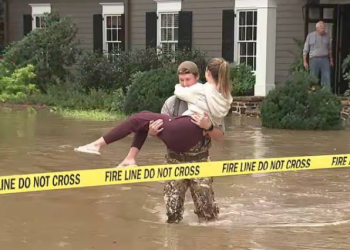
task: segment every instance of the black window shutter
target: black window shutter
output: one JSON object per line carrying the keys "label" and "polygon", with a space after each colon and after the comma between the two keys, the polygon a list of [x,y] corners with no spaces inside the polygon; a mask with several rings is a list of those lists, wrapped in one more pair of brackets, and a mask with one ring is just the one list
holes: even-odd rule
{"label": "black window shutter", "polygon": [[122,14],[121,17],[121,31],[120,33],[121,37],[119,38],[121,42],[120,46],[120,50],[123,51],[125,51],[125,41],[126,43],[125,36],[126,32],[125,29],[126,25],[125,27],[125,14]]}
{"label": "black window shutter", "polygon": [[32,31],[32,15],[30,14],[27,14],[23,15],[23,32],[24,36],[25,36]]}
{"label": "black window shutter", "polygon": [[179,14],[179,19],[178,38],[178,48],[181,50],[191,50],[192,48],[192,12],[190,11],[180,11]]}
{"label": "black window shutter", "polygon": [[94,14],[93,17],[93,50],[101,52],[103,51],[103,35],[102,14]]}
{"label": "black window shutter", "polygon": [[157,46],[157,13],[155,12],[146,12],[146,47],[151,48],[156,48]]}
{"label": "black window shutter", "polygon": [[234,10],[223,10],[222,23],[222,57],[226,60],[230,62],[233,62],[234,58],[234,27],[235,15]]}

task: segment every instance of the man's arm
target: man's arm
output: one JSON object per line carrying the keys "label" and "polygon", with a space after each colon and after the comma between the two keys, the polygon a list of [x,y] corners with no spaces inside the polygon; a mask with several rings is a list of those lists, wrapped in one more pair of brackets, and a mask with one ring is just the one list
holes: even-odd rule
{"label": "man's arm", "polygon": [[207,131],[207,134],[215,141],[219,142],[223,141],[225,133],[225,124],[223,120],[222,126],[221,124],[219,127],[213,127],[215,128],[211,131]]}
{"label": "man's arm", "polygon": [[216,128],[216,127],[211,131],[207,131],[207,134],[215,141],[219,142],[223,141],[224,137],[224,133],[220,128]]}
{"label": "man's arm", "polygon": [[303,61],[304,67],[307,63],[307,56],[310,50],[309,45],[310,34],[308,34],[305,41],[303,49]]}
{"label": "man's arm", "polygon": [[197,84],[195,84],[189,87],[182,87],[181,84],[176,84],[175,87],[174,95],[181,100],[186,102],[195,103],[201,90],[202,86],[203,85]]}

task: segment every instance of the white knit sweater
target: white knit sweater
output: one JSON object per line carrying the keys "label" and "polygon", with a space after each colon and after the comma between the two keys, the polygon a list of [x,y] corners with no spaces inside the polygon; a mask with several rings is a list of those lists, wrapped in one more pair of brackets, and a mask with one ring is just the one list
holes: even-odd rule
{"label": "white knit sweater", "polygon": [[208,113],[209,117],[213,124],[216,127],[222,124],[223,120],[230,110],[232,101],[232,97],[226,99],[222,94],[218,92],[214,85],[207,83],[204,84],[198,83],[188,87],[183,87],[179,84],[176,85],[174,93],[178,98],[188,103],[188,110],[181,115],[186,115],[190,116],[196,113],[203,115],[206,111]]}

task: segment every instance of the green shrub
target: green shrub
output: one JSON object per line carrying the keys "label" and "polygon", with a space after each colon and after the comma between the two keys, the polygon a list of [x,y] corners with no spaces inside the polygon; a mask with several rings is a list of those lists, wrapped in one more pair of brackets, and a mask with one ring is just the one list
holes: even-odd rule
{"label": "green shrub", "polygon": [[157,53],[155,49],[151,49],[147,48],[148,49],[137,49],[132,51],[126,52],[121,52],[119,56],[115,58],[114,62],[118,70],[118,74],[119,78],[118,81],[125,94],[127,89],[131,85],[131,81],[132,75],[138,72],[142,72],[165,67],[171,63],[169,57],[160,57]]}
{"label": "green shrub", "polygon": [[244,63],[233,66],[231,66],[230,71],[230,78],[232,82],[232,95],[237,96],[242,96],[253,95],[254,93],[254,88],[256,81],[256,77],[253,71],[252,67]]}
{"label": "green shrub", "polygon": [[156,112],[160,112],[163,105],[166,99],[173,95],[175,86],[178,82],[177,72],[175,68],[171,69],[159,68],[161,69],[155,69],[145,72],[139,72],[135,74],[132,78],[132,83],[129,90],[125,101],[124,110],[125,114],[127,115],[145,110]]}
{"label": "green shrub", "polygon": [[74,64],[76,57],[79,51],[74,40],[77,32],[77,28],[70,18],[60,18],[59,14],[55,11],[53,12],[44,16],[43,23],[44,28],[34,30],[20,40],[14,42],[7,47],[3,59],[6,67],[12,72],[16,69],[24,67],[28,64],[32,64],[35,68],[36,78],[34,82],[40,90],[46,91],[48,86],[56,82],[57,79],[64,80],[69,72],[68,68]]}
{"label": "green shrub", "polygon": [[[106,58],[106,56],[100,53],[92,52],[84,52],[79,58],[76,71],[76,82],[80,82],[85,89],[102,89],[108,91],[122,88],[123,92],[126,93],[127,89],[131,84],[131,76],[138,72],[143,72],[155,69],[164,68],[174,68],[183,61],[190,60],[196,63],[200,71],[200,79],[205,82],[205,69],[207,61],[205,54],[198,50],[194,49],[192,51],[180,50],[175,53],[159,55],[155,48],[149,48],[145,49],[138,49],[126,52],[121,51],[119,56]],[[175,61],[171,59],[175,57]]]}
{"label": "green shrub", "polygon": [[303,59],[303,52],[304,43],[302,40],[298,39],[294,39],[294,42],[296,46],[296,50],[294,51],[290,51],[290,52],[294,57],[295,58],[294,62],[290,65],[289,72],[289,73],[304,72],[309,72],[307,71],[309,70],[304,68]]}
{"label": "green shrub", "polygon": [[34,70],[34,65],[28,65],[25,67],[20,69],[16,69],[10,76],[0,76],[0,101],[5,102],[9,100],[13,100],[24,99],[29,95],[38,92],[36,88],[35,84],[32,83],[35,77]]}
{"label": "green shrub", "polygon": [[305,72],[292,74],[282,87],[272,90],[266,97],[262,104],[261,113],[262,124],[264,127],[284,129],[317,130],[329,130],[342,128],[341,110],[342,106],[340,100],[328,90],[324,90],[318,87],[318,82],[316,78],[311,76]]}
{"label": "green shrub", "polygon": [[121,113],[124,105],[124,96],[120,88],[115,91],[110,93],[100,89],[97,90],[93,89],[85,91],[81,85],[73,82],[68,82],[64,83],[59,83],[59,84],[50,86],[45,94],[38,92],[32,94],[20,99],[8,101],[20,104],[46,105],[63,109],[88,110],[95,110],[112,112],[116,111]]}
{"label": "green shrub", "polygon": [[125,52],[121,51],[119,56],[113,57],[108,57],[102,53],[86,51],[80,56],[77,64],[76,77],[75,81],[81,83],[85,89],[102,89],[108,91],[112,91],[121,88],[125,94],[127,87],[131,84],[130,80],[132,75],[139,71],[144,72],[152,69],[163,68],[171,61],[158,57],[158,56],[155,50],[147,49],[142,50],[134,50]]}
{"label": "green shrub", "polygon": [[96,90],[101,89],[105,91],[109,91],[112,89],[117,89],[121,87],[120,76],[117,68],[115,64],[110,62],[110,61],[106,56],[101,53],[90,51],[86,51],[78,58],[74,81],[78,83],[83,87],[84,91],[88,91],[92,89]]}
{"label": "green shrub", "polygon": [[345,80],[348,82],[348,89],[345,91],[344,96],[349,97],[350,97],[350,53],[344,60],[342,64],[342,71],[344,79]]}

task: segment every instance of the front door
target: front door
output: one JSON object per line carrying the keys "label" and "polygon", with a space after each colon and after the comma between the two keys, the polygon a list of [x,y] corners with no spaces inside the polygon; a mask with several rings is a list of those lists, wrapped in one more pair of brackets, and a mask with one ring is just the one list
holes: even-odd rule
{"label": "front door", "polygon": [[337,30],[337,35],[336,33],[337,41],[336,50],[334,55],[335,63],[335,71],[337,83],[336,82],[337,92],[335,93],[342,95],[349,87],[348,81],[344,80],[343,73],[342,65],[344,60],[350,53],[350,3],[345,5],[339,5],[339,12],[338,16],[339,24]]}
{"label": "front door", "polygon": [[[337,31],[339,18],[339,4],[309,4],[305,6],[305,39],[308,34],[316,30],[316,23],[322,20],[326,23],[326,30],[331,39],[332,47],[332,52],[334,56],[338,48],[338,41],[337,37],[338,33]],[[339,90],[338,78],[338,74],[336,74],[338,65],[334,57],[335,67],[331,69],[331,84],[333,92],[338,94]]]}

